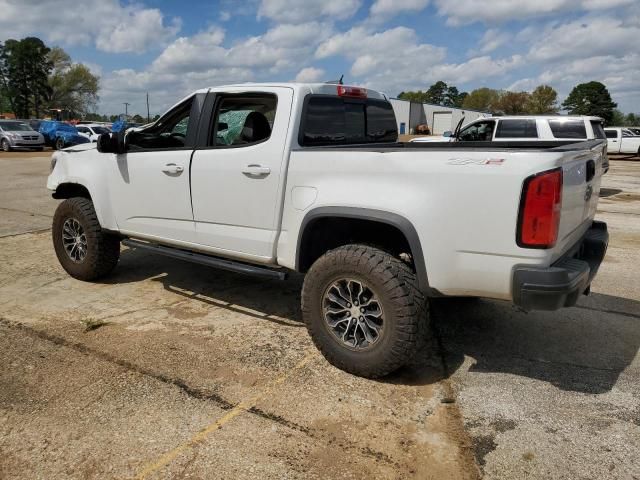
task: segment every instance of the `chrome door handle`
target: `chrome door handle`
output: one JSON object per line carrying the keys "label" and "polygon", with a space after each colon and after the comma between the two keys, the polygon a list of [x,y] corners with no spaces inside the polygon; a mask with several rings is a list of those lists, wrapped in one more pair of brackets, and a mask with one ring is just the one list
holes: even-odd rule
{"label": "chrome door handle", "polygon": [[251,164],[245,166],[242,171],[243,174],[251,176],[266,176],[270,174],[270,167],[265,167],[261,165],[255,164]]}
{"label": "chrome door handle", "polygon": [[174,174],[181,173],[184,169],[184,167],[177,165],[174,163],[170,163],[165,165],[162,169],[163,173]]}

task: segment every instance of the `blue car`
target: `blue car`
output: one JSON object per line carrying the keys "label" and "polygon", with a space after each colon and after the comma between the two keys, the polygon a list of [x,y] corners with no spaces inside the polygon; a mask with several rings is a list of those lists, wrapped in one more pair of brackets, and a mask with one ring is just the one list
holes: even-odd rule
{"label": "blue car", "polygon": [[78,130],[72,125],[62,122],[45,120],[40,123],[39,131],[44,137],[46,144],[58,150],[71,146],[90,142],[89,139],[79,134]]}

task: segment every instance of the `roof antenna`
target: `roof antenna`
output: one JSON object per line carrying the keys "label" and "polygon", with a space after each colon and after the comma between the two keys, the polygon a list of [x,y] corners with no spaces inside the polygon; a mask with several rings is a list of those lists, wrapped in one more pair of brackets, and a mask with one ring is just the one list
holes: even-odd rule
{"label": "roof antenna", "polygon": [[344,74],[342,74],[339,80],[331,80],[324,83],[328,84],[336,84],[341,85],[343,84],[343,80]]}

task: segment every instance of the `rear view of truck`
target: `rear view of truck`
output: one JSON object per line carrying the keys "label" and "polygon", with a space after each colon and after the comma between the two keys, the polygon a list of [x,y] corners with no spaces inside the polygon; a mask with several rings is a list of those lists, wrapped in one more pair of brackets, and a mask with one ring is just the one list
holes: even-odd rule
{"label": "rear view of truck", "polygon": [[[588,142],[594,143],[593,148],[569,153],[560,166],[528,177],[524,182],[520,202],[516,240],[519,247],[529,249],[544,249],[550,253],[550,267],[515,267],[513,280],[513,302],[525,309],[553,310],[575,304],[580,294],[586,292],[606,252],[608,237],[606,223],[594,221],[598,201],[601,179],[606,151],[603,145],[596,142]],[[568,147],[558,149],[570,152]]]}

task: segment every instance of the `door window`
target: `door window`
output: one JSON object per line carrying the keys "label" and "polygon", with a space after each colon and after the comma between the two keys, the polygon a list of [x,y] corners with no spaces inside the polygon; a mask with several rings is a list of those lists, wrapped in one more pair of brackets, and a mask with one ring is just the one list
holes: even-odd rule
{"label": "door window", "polygon": [[277,106],[277,95],[265,93],[255,94],[224,95],[219,102],[213,130],[208,146],[225,147],[235,147],[252,145],[266,141],[270,138]]}
{"label": "door window", "polygon": [[458,137],[458,140],[463,141],[491,141],[493,136],[493,132],[495,125],[495,121],[483,121],[472,124],[461,131]]}
{"label": "door window", "polygon": [[605,130],[606,137],[609,138],[617,138],[617,131],[613,130]]}
{"label": "door window", "polygon": [[155,149],[175,149],[192,148],[192,142],[189,134],[196,129],[197,117],[197,102],[193,102],[195,97],[191,97],[167,113],[155,123],[149,127],[142,130],[129,132],[127,136],[127,149],[131,151]]}

